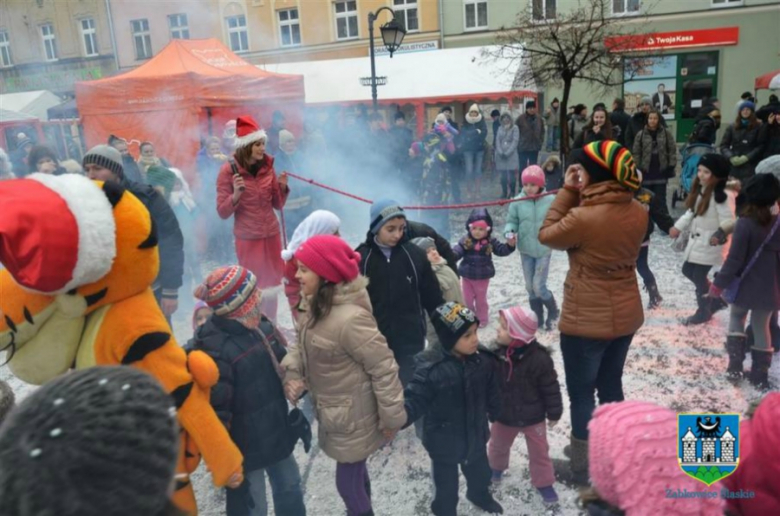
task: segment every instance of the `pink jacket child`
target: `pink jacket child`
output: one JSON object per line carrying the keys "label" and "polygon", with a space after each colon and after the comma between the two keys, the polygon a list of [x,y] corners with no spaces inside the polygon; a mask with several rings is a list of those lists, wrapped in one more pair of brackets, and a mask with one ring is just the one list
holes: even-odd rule
{"label": "pink jacket child", "polygon": [[[227,219],[234,215],[234,233],[239,264],[255,274],[260,288],[264,289],[281,285],[284,266],[281,256],[282,247],[280,226],[273,209],[282,210],[290,191],[287,185],[287,177],[284,173],[277,179],[273,166],[275,158],[265,153],[266,134],[250,116],[242,116],[237,119],[236,140],[236,151],[232,159],[221,167],[217,181],[217,212],[221,218]],[[272,320],[276,318],[276,295],[274,291],[265,291],[261,311]]]}

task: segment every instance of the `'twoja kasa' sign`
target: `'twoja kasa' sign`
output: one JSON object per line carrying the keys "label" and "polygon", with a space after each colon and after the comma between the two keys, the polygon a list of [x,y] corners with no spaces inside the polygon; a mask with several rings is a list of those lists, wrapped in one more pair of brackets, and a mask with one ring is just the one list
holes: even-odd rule
{"label": "'twoja kasa' sign", "polygon": [[612,52],[630,52],[697,47],[729,46],[738,44],[739,36],[739,27],[727,27],[723,28],[698,30],[692,30],[609,37],[605,39],[605,46]]}

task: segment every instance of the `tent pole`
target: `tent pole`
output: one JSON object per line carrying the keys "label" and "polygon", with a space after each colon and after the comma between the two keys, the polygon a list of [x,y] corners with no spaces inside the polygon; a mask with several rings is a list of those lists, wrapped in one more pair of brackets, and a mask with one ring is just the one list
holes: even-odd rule
{"label": "tent pole", "polygon": [[116,69],[118,72],[120,69],[120,65],[119,60],[116,40],[111,7],[110,0],[105,0],[105,5],[106,7],[110,38],[113,52]]}

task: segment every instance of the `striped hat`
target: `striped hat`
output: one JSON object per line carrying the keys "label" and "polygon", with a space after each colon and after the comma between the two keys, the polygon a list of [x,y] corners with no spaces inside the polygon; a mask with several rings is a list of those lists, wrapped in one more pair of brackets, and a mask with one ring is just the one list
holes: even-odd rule
{"label": "striped hat", "polygon": [[534,340],[538,327],[538,322],[536,314],[520,306],[517,306],[506,309],[499,310],[499,314],[506,320],[509,334],[512,339],[517,341],[514,346],[510,345],[512,347],[528,344]]}
{"label": "striped hat", "polygon": [[195,297],[206,302],[206,304],[214,310],[215,315],[239,321],[249,328],[256,328],[260,321],[261,314],[259,308],[261,297],[261,293],[257,286],[256,276],[250,271],[240,266],[233,265],[219,268],[210,273],[205,282],[197,287],[194,293]]}
{"label": "striped hat", "polygon": [[[638,190],[641,185],[641,180],[638,174],[631,152],[626,148],[614,141],[608,140],[597,141],[584,146],[583,151],[586,157],[602,169],[610,172],[613,178],[619,183],[628,189],[634,191]],[[591,169],[588,167],[588,163],[582,163],[590,174]]]}

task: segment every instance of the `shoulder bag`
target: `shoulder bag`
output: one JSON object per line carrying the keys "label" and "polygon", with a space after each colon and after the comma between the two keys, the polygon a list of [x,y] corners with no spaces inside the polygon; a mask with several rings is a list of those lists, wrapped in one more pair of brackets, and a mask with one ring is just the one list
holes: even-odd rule
{"label": "shoulder bag", "polygon": [[735,278],[723,291],[721,297],[728,303],[733,305],[736,299],[742,279],[746,276],[755,264],[768,241],[772,239],[780,224],[780,216],[778,216],[768,235],[761,244],[752,257],[750,261],[740,275]]}

